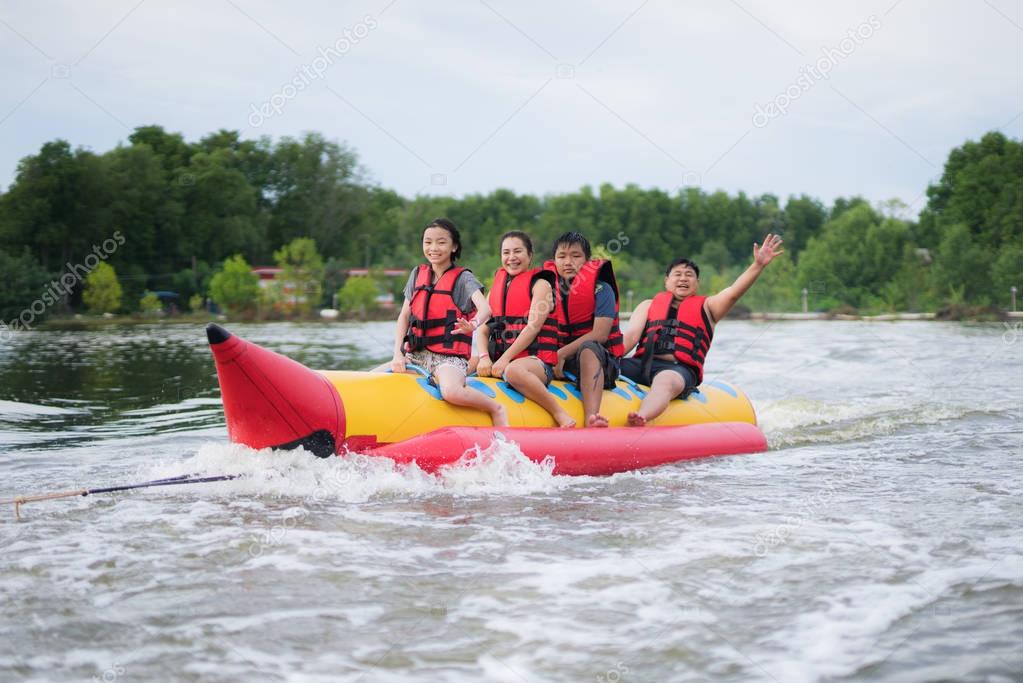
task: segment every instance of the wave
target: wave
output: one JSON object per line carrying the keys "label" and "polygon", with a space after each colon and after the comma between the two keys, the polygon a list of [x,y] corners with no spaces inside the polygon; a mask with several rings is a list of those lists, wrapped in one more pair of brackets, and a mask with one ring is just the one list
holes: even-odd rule
{"label": "wave", "polygon": [[956,404],[904,397],[883,397],[850,401],[831,402],[804,398],[789,398],[762,402],[757,405],[758,422],[772,447],[789,447],[823,443],[833,443],[892,433],[908,428],[958,420],[974,415],[997,414],[1002,412],[995,404],[982,411],[977,405]]}
{"label": "wave", "polygon": [[567,486],[574,478],[553,476],[553,459],[538,463],[529,460],[514,443],[496,442],[486,448],[476,448],[468,452],[457,462],[433,474],[425,472],[416,465],[400,465],[385,457],[353,453],[322,459],[303,449],[280,451],[269,449],[258,451],[236,444],[209,443],[201,446],[195,455],[182,461],[152,465],[139,471],[138,476],[145,479],[158,479],[194,473],[204,475],[236,475],[238,479],[209,485],[216,494],[298,498],[311,501],[362,502],[376,497],[449,495],[468,496],[499,494],[515,495],[548,492]]}

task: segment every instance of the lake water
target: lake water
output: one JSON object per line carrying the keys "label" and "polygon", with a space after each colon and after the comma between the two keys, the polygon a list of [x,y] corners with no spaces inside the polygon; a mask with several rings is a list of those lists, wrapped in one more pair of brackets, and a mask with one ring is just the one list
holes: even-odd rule
{"label": "lake water", "polygon": [[[436,478],[363,456],[318,460],[302,452],[259,455],[227,443],[212,360],[201,327],[168,325],[20,334],[0,343],[0,498],[189,474],[245,474],[242,480],[28,504],[16,523],[12,506],[0,507],[0,680],[424,681],[1018,681],[1023,680],[1023,330],[1000,324],[814,322],[722,323],[709,358],[708,375],[735,383],[750,395],[772,448],[765,454],[709,459],[609,477],[554,477],[504,444],[477,465]],[[228,325],[239,335],[321,369],[364,369],[389,357],[391,323]]]}

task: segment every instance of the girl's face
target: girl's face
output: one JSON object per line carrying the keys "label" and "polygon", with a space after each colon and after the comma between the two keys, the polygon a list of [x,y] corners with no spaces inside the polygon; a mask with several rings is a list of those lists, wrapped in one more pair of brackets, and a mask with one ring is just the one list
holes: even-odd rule
{"label": "girl's face", "polygon": [[516,275],[527,270],[530,266],[531,260],[531,256],[522,240],[516,237],[509,237],[502,242],[501,251],[501,263],[509,275]]}
{"label": "girl's face", "polygon": [[451,235],[444,227],[430,227],[424,231],[422,243],[424,256],[431,265],[445,266],[451,262],[451,257],[456,247]]}

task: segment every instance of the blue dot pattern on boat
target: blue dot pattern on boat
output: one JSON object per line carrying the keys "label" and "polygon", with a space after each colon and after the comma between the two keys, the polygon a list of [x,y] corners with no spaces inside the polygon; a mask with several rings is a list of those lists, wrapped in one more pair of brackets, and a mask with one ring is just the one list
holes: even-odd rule
{"label": "blue dot pattern on boat", "polygon": [[568,395],[563,391],[552,383],[547,387],[548,392],[552,394],[558,398],[562,400],[568,400]]}
{"label": "blue dot pattern on boat", "polygon": [[629,388],[636,396],[638,398],[641,400],[646,397],[646,393],[640,386],[636,385],[630,385]]}
{"label": "blue dot pattern on boat", "polygon": [[498,382],[498,387],[510,398],[517,403],[522,403],[525,401],[525,397],[514,389],[505,381]]}
{"label": "blue dot pattern on boat", "polygon": [[688,396],[685,400],[694,399],[699,402],[704,404],[708,403],[708,398],[698,390],[696,390]]}
{"label": "blue dot pattern on boat", "polygon": [[573,383],[566,382],[564,386],[567,391],[571,394],[577,399],[581,401],[582,397],[581,393]]}
{"label": "blue dot pattern on boat", "polygon": [[429,395],[438,400],[444,400],[438,388],[430,383],[429,379],[425,378],[417,378],[416,383],[426,391]]}
{"label": "blue dot pattern on boat", "polygon": [[496,392],[484,383],[481,381],[474,379],[467,379],[467,386],[483,393],[489,397],[492,398],[496,397]]}
{"label": "blue dot pattern on boat", "polygon": [[625,399],[625,400],[632,401],[632,396],[627,392],[621,388],[616,386],[611,392]]}
{"label": "blue dot pattern on boat", "polygon": [[703,383],[706,385],[712,386],[721,390],[735,398],[739,397],[738,396],[737,392],[730,386],[718,380],[713,380]]}
{"label": "blue dot pattern on boat", "polygon": [[621,374],[619,381],[625,384],[627,388],[641,400],[646,396],[646,392],[633,380]]}

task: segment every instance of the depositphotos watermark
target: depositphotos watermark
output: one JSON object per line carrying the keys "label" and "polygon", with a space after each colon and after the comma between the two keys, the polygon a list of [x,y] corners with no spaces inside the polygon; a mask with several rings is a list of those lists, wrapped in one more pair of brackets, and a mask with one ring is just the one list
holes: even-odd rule
{"label": "depositphotos watermark", "polygon": [[823,55],[812,64],[806,65],[801,68],[797,79],[765,105],[757,104],[752,120],[753,125],[758,128],[763,128],[772,120],[786,114],[791,104],[809,90],[818,82],[829,77],[831,70],[841,61],[847,58],[881,27],[881,20],[872,14],[867,20],[855,28],[847,31],[847,36],[840,41],[837,47],[825,47],[821,49]]}
{"label": "depositphotos watermark", "polygon": [[282,113],[286,104],[317,80],[323,77],[324,73],[338,60],[345,56],[349,51],[380,24],[372,15],[366,15],[361,22],[343,30],[343,36],[333,44],[326,47],[318,46],[317,51],[320,55],[297,70],[296,75],[269,98],[260,104],[250,104],[251,110],[248,120],[250,126],[257,128],[267,120]]}
{"label": "depositphotos watermark", "polygon": [[85,279],[99,264],[111,256],[126,240],[120,231],[116,230],[111,237],[106,239],[99,245],[93,245],[92,250],[78,264],[66,263],[67,271],[56,280],[51,281],[44,289],[41,295],[24,309],[10,323],[0,320],[0,340],[9,340],[13,331],[30,330],[36,318],[44,313],[47,308],[56,304],[61,298],[70,294],[74,286]]}

